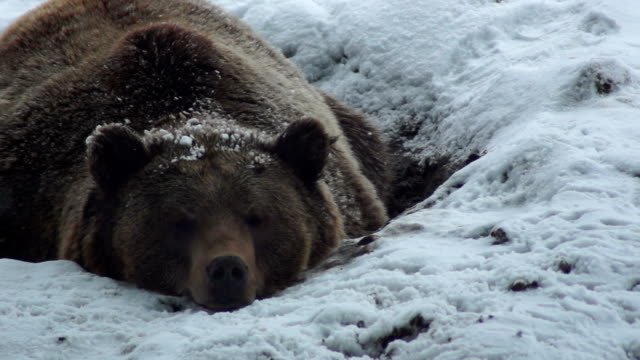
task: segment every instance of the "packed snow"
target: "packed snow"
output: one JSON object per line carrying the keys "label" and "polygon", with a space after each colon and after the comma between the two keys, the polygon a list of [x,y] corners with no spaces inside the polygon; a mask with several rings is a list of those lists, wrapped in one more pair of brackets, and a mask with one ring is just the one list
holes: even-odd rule
{"label": "packed snow", "polygon": [[[408,154],[426,161],[436,158],[465,159],[475,153],[483,156],[455,173],[433,195],[391,222],[369,246],[347,243],[359,256],[309,273],[304,282],[238,311],[212,314],[185,301],[140,290],[131,285],[89,274],[73,263],[60,260],[36,264],[0,259],[0,359],[13,359],[601,359],[640,360],[640,8],[635,0],[421,0],[221,0],[217,3],[249,23],[302,68],[310,81],[364,112],[390,135],[407,126],[413,128],[404,145]],[[0,28],[41,1],[0,0]]]}

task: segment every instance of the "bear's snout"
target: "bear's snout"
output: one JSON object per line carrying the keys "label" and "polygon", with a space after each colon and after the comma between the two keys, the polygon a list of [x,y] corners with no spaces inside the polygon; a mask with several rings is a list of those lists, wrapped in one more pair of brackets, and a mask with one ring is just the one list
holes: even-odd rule
{"label": "bear's snout", "polygon": [[214,301],[222,306],[226,306],[242,305],[247,301],[246,297],[248,281],[248,274],[249,270],[247,265],[240,257],[228,255],[226,256],[219,256],[214,259],[207,265],[206,270],[209,282],[210,291]]}
{"label": "bear's snout", "polygon": [[204,235],[196,237],[191,246],[191,264],[188,276],[183,286],[190,292],[195,302],[212,310],[223,311],[236,309],[251,304],[261,292],[264,286],[264,275],[256,263],[255,250],[251,235],[247,228],[241,223],[229,219],[216,222],[213,226],[208,227]]}

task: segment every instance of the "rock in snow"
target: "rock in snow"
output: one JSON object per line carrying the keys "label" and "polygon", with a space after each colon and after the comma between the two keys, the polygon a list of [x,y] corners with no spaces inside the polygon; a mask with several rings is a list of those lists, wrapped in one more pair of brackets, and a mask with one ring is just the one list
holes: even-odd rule
{"label": "rock in snow", "polygon": [[[347,242],[360,255],[348,262],[330,260],[324,268],[309,273],[305,281],[273,297],[231,313],[210,314],[182,300],[146,292],[128,285],[87,273],[71,262],[60,261],[35,264],[0,259],[0,358],[15,359],[601,359],[640,360],[640,39],[640,8],[635,0],[469,0],[461,1],[365,0],[218,0],[219,4],[248,22],[300,66],[311,81],[368,114],[412,158],[427,164],[444,159],[462,165],[472,154],[476,160],[458,170],[427,199],[393,221],[366,248]],[[0,29],[40,1],[0,0]]]}

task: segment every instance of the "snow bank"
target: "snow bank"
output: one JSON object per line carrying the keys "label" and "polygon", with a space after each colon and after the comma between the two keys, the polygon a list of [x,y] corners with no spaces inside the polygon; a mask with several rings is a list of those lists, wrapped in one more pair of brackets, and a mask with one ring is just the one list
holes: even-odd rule
{"label": "snow bank", "polygon": [[[347,263],[310,273],[305,281],[276,296],[232,313],[210,314],[181,300],[152,294],[115,281],[85,273],[74,264],[63,261],[35,264],[0,259],[0,354],[10,354],[12,359],[122,358],[133,359],[373,359],[640,359],[640,71],[640,11],[633,0],[606,3],[598,0],[481,0],[420,2],[405,0],[222,0],[216,2],[247,21],[303,68],[309,79],[374,118],[390,136],[405,138],[405,151],[418,159],[467,159],[471,153],[483,156],[454,174],[433,195],[381,231],[366,253]],[[0,26],[36,2],[2,1],[0,5]]]}

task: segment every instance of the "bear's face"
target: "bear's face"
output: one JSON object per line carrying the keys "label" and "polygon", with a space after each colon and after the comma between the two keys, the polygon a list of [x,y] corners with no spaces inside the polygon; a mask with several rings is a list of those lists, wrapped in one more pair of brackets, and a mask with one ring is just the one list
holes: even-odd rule
{"label": "bear's face", "polygon": [[340,221],[330,199],[317,181],[328,154],[330,140],[318,123],[310,119],[294,123],[274,141],[267,142],[248,137],[223,137],[211,134],[158,138],[145,142],[125,126],[107,126],[100,129],[89,143],[89,167],[100,192],[114,201],[111,241],[114,255],[121,261],[123,278],[147,289],[169,294],[186,294],[199,304],[215,310],[231,309],[249,304],[256,298],[268,295],[292,283],[314,258],[313,243],[337,244],[342,234]]}

